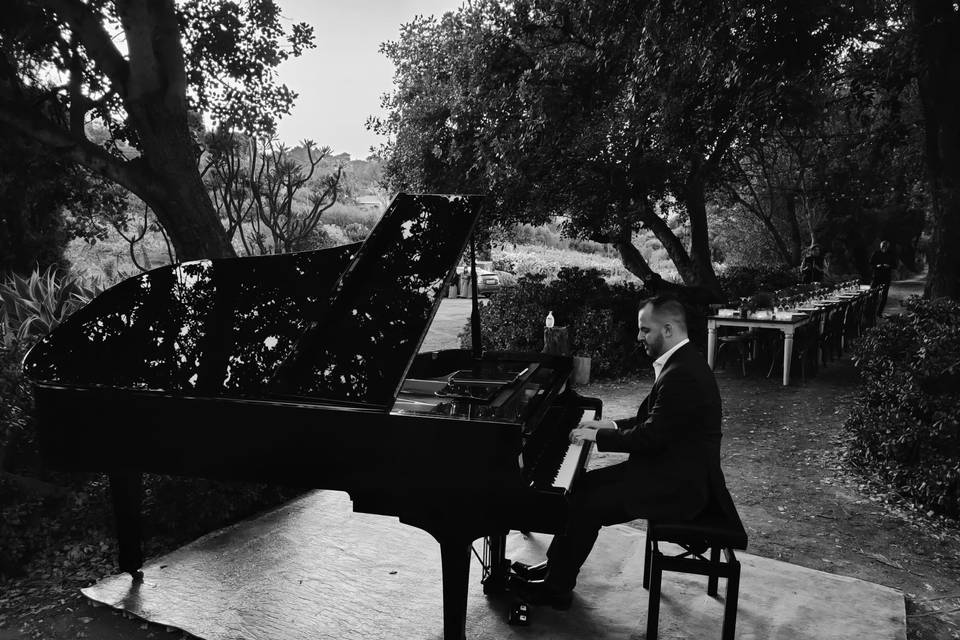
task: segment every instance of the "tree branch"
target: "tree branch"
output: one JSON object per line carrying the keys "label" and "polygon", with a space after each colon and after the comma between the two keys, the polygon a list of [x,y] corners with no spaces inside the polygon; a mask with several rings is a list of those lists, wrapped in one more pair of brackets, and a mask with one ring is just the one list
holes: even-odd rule
{"label": "tree branch", "polygon": [[0,101],[0,121],[10,126],[36,141],[60,151],[70,159],[115,182],[133,192],[159,194],[145,173],[139,169],[137,160],[123,161],[109,154],[102,148],[83,138],[77,139],[35,111],[27,113],[5,101]]}
{"label": "tree branch", "polygon": [[615,241],[613,245],[620,255],[621,260],[625,268],[643,281],[649,280],[654,274],[649,265],[640,252],[632,242],[628,233],[626,238]]}
{"label": "tree branch", "polygon": [[78,0],[35,0],[39,5],[52,11],[70,25],[71,29],[79,38],[90,56],[101,70],[110,78],[111,83],[122,97],[126,96],[127,82],[129,78],[129,65],[121,54],[104,28],[101,16],[94,16],[88,7]]}
{"label": "tree branch", "polygon": [[156,27],[152,36],[152,47],[166,83],[165,100],[174,101],[176,107],[186,102],[187,82],[186,69],[180,31],[175,6],[173,0],[164,0],[160,5],[158,10],[153,2],[147,4],[157,13],[155,23]]}
{"label": "tree branch", "polygon": [[732,187],[726,186],[727,191],[735,200],[741,204],[757,218],[761,222],[773,239],[778,251],[786,264],[792,264],[792,259],[791,254],[786,245],[781,235],[773,223],[771,218],[765,215],[757,208],[751,205]]}
{"label": "tree branch", "polygon": [[690,257],[682,243],[667,225],[666,221],[659,217],[648,203],[638,211],[638,217],[645,226],[650,229],[661,243],[682,276],[685,270],[689,270],[691,265]]}
{"label": "tree branch", "polygon": [[141,272],[147,271],[147,267],[141,266],[137,260],[135,253],[135,245],[144,238],[147,228],[149,206],[144,202],[144,214],[143,223],[140,227],[139,232],[128,237],[121,228],[121,225],[112,218],[108,219],[117,232],[128,244],[130,257],[135,267]]}

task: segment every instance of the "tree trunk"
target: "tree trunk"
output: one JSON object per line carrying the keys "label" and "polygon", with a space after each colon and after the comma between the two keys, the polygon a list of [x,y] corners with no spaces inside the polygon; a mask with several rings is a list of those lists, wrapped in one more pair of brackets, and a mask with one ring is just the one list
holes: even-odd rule
{"label": "tree trunk", "polygon": [[684,190],[684,197],[688,215],[691,235],[690,257],[691,273],[691,279],[683,278],[686,285],[703,287],[720,299],[721,295],[720,285],[712,266],[708,229],[704,185],[700,175],[694,174],[689,178]]}
{"label": "tree trunk", "polygon": [[913,4],[916,23],[920,71],[918,81],[925,126],[925,156],[933,213],[933,227],[926,294],[930,298],[947,297],[960,300],[960,115],[960,86],[957,82],[960,71],[960,14],[954,9],[952,0],[916,0]]}
{"label": "tree trunk", "polygon": [[688,284],[696,284],[697,275],[689,254],[683,244],[672,231],[664,220],[657,215],[650,206],[644,206],[639,215],[645,227],[652,231],[663,246],[684,282]]}
{"label": "tree trunk", "polygon": [[643,281],[647,281],[654,273],[635,245],[627,239],[619,241],[613,243],[614,248],[619,252],[622,263],[627,270],[639,278]]}
{"label": "tree trunk", "polygon": [[233,249],[198,171],[196,152],[197,143],[189,127],[183,52],[172,0],[153,3],[131,0],[121,3],[118,8],[130,48],[129,63],[130,73],[124,104],[140,139],[142,168],[148,174],[151,184],[143,185],[148,194],[137,193],[149,204],[169,235],[179,260],[235,256]]}
{"label": "tree trunk", "polygon": [[790,233],[790,239],[791,259],[789,263],[792,266],[799,266],[801,262],[803,249],[801,232],[796,210],[796,196],[792,193],[787,193],[785,199],[785,205]]}
{"label": "tree trunk", "polygon": [[134,191],[149,205],[164,228],[176,253],[177,260],[183,261],[205,258],[233,257],[235,253],[227,238],[223,227],[195,168],[191,170],[170,164],[163,173],[154,176],[156,181],[147,189]]}

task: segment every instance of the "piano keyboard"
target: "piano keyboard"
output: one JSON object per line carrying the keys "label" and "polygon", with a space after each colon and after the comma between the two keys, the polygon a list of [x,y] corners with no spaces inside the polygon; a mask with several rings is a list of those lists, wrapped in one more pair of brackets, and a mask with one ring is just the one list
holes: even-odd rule
{"label": "piano keyboard", "polygon": [[569,491],[571,487],[575,476],[579,470],[586,466],[594,443],[589,441],[583,441],[579,443],[569,445],[552,482],[552,487],[565,491]]}
{"label": "piano keyboard", "polygon": [[551,437],[545,448],[541,450],[528,475],[531,487],[553,493],[566,493],[571,490],[578,474],[586,468],[594,443],[587,440],[577,444],[568,443],[569,430],[575,427],[580,420],[590,419],[595,413],[590,409],[585,409],[567,417],[570,421]]}

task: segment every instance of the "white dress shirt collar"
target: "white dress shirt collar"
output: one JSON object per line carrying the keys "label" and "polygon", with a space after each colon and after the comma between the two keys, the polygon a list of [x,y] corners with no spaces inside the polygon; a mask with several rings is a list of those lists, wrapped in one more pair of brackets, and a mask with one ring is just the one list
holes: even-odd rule
{"label": "white dress shirt collar", "polygon": [[653,362],[653,366],[655,374],[655,380],[659,378],[661,372],[663,367],[674,352],[689,342],[689,338],[685,338],[659,357]]}

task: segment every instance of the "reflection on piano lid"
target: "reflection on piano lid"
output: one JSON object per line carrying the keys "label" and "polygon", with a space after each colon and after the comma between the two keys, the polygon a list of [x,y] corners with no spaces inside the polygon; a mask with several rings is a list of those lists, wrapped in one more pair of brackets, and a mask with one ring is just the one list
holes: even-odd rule
{"label": "reflection on piano lid", "polygon": [[26,357],[23,369],[32,381],[52,385],[130,389],[198,396],[292,398],[302,401],[348,402],[385,407],[391,404],[443,296],[457,258],[462,253],[479,212],[480,197],[398,194],[365,243],[290,255],[194,261],[157,269],[122,282],[103,293],[37,344]]}

